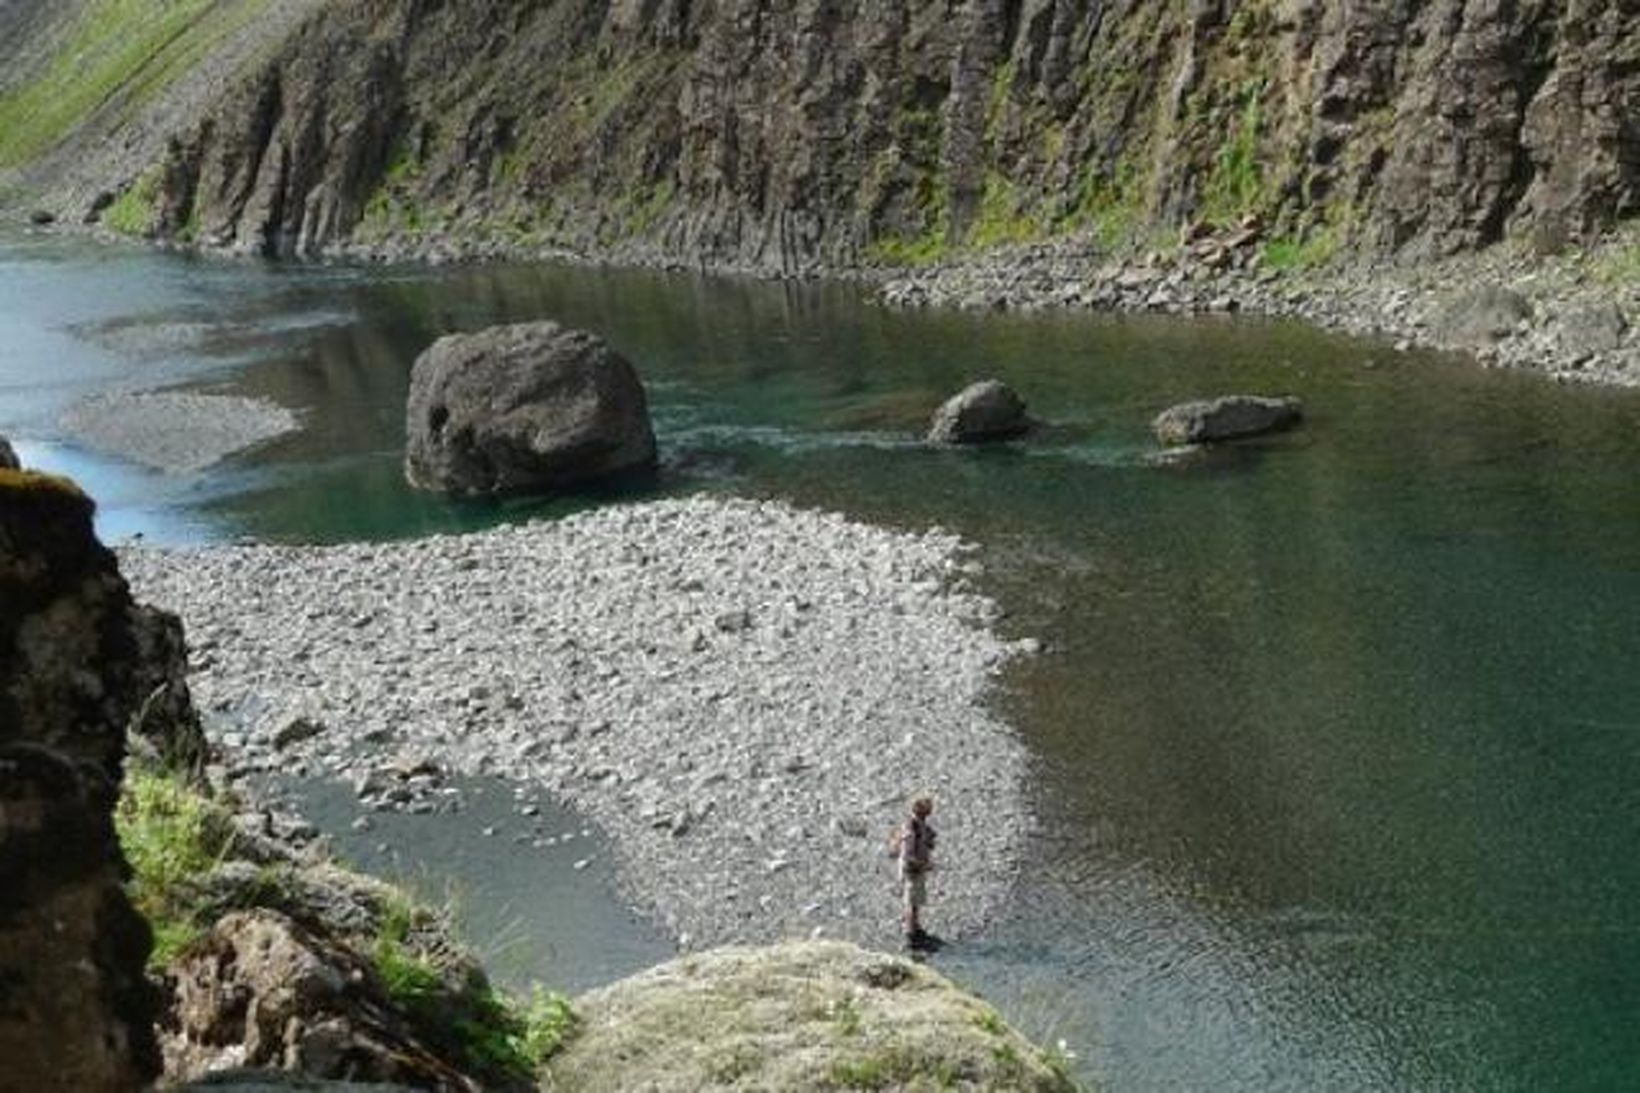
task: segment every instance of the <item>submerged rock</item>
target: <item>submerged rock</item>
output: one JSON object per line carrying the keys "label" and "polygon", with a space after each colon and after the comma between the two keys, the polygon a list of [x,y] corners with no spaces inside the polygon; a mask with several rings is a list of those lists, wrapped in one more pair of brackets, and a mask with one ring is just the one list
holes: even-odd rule
{"label": "submerged rock", "polygon": [[1158,415],[1152,423],[1153,432],[1163,444],[1180,445],[1218,441],[1263,434],[1292,428],[1302,420],[1302,404],[1295,398],[1236,395],[1175,405]]}
{"label": "submerged rock", "polygon": [[1014,1030],[990,1007],[919,964],[837,942],[790,943],[766,949],[731,948],[678,959],[579,998],[580,1031],[548,1065],[544,1087],[597,1091],[706,1089],[950,1088],[1066,1092],[1075,1087],[1059,1066]]}
{"label": "submerged rock", "polygon": [[412,486],[460,495],[495,495],[550,492],[653,470],[657,451],[643,387],[633,366],[592,334],[546,322],[514,325],[440,339],[415,362],[407,411],[406,474]]}
{"label": "submerged rock", "polygon": [[1031,422],[1027,415],[1025,403],[1013,389],[997,380],[985,380],[971,385],[944,403],[935,413],[927,438],[931,444],[971,444],[1015,438],[1029,431]]}

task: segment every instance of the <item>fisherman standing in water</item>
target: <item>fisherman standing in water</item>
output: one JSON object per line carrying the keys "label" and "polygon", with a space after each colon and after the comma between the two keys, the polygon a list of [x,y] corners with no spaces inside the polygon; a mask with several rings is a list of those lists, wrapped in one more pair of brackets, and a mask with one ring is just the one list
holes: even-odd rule
{"label": "fisherman standing in water", "polygon": [[928,820],[934,806],[931,797],[920,796],[912,803],[911,812],[897,833],[899,873],[903,889],[903,924],[907,946],[916,949],[938,948],[938,940],[922,929],[921,912],[926,903],[926,877],[933,866],[932,855],[937,835]]}

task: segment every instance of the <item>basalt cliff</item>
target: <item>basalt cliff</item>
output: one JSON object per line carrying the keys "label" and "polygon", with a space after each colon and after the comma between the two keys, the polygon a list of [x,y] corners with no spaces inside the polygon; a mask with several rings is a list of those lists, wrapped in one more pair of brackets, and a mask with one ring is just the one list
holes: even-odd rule
{"label": "basalt cliff", "polygon": [[0,15],[0,185],[12,209],[251,253],[423,252],[433,243],[795,272],[939,258],[948,252],[1076,234],[1113,243],[1257,219],[1267,235],[1314,249],[1413,259],[1484,247],[1510,237],[1553,251],[1596,233],[1640,208],[1640,7],[1631,0],[1384,0],[1346,4],[1296,0],[763,0],[182,0],[176,3],[20,0]]}

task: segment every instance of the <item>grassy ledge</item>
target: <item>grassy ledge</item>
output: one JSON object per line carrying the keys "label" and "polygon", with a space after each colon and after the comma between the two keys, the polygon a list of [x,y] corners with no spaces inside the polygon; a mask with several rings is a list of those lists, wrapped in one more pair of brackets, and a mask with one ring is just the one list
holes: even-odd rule
{"label": "grassy ledge", "polygon": [[[577,1030],[577,1018],[566,997],[538,986],[522,999],[497,990],[470,963],[449,957],[445,915],[417,904],[399,890],[324,863],[311,868],[294,862],[258,866],[253,879],[239,884],[230,899],[233,909],[267,908],[294,914],[302,884],[354,883],[361,889],[380,893],[373,938],[336,938],[363,956],[377,974],[387,998],[402,1012],[419,1038],[442,1057],[499,1089],[531,1084],[545,1061]],[[156,939],[150,967],[158,971],[179,958],[208,931],[223,905],[204,880],[237,855],[231,803],[190,787],[177,776],[133,763],[128,769],[116,815],[116,829],[133,874],[127,886],[135,907],[148,919]]]}

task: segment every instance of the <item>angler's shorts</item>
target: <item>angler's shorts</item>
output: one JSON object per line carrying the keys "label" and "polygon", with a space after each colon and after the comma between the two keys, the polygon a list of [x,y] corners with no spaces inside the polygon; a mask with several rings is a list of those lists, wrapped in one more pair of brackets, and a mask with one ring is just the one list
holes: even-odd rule
{"label": "angler's shorts", "polygon": [[926,872],[907,872],[902,875],[904,907],[911,910],[919,910],[926,905]]}

